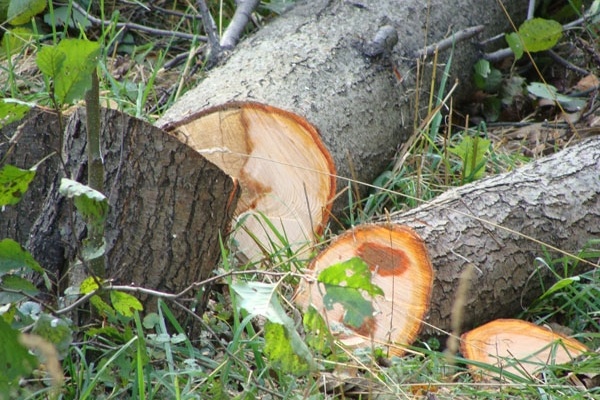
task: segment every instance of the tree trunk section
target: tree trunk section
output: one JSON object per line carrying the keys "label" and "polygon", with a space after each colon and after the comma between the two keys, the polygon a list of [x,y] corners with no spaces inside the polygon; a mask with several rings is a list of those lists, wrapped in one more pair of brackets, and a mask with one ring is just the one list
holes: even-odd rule
{"label": "tree trunk section", "polygon": [[[515,316],[525,308],[556,280],[551,271],[545,266],[535,261],[536,257],[543,257],[546,249],[554,257],[564,256],[550,247],[577,255],[589,240],[600,238],[600,137],[594,137],[565,150],[533,162],[519,169],[448,191],[431,202],[408,212],[391,216],[391,222],[412,227],[426,242],[435,271],[434,285],[430,312],[423,330],[425,335],[440,335],[451,330],[451,311],[457,296],[458,282],[462,272],[470,263],[476,267],[468,294],[464,300],[463,331],[494,319]],[[579,262],[576,274],[593,267],[588,264]]]}
{"label": "tree trunk section", "polygon": [[[430,90],[429,77],[417,84],[415,52],[428,45],[434,43],[456,31],[480,24],[486,25],[481,37],[491,37],[510,28],[507,18],[498,3],[467,0],[448,2],[433,0],[426,4],[421,1],[311,1],[298,2],[293,9],[270,23],[251,38],[240,44],[225,64],[211,71],[199,86],[187,93],[173,105],[156,124],[169,130],[200,112],[232,102],[257,102],[292,112],[314,125],[321,135],[325,145],[333,157],[338,174],[338,191],[348,187],[347,177],[364,182],[371,182],[391,163],[396,149],[414,130],[415,112],[415,87]],[[478,56],[478,50],[468,42],[457,43],[453,56],[450,86],[456,77],[460,83],[458,93],[466,93],[472,79],[472,67]],[[391,26],[397,31],[398,43],[389,51],[384,47],[379,54],[370,44],[383,26]],[[511,0],[503,2],[515,21],[522,20],[527,2]],[[342,195],[334,208],[336,215],[347,203],[348,195]],[[447,53],[440,56],[440,64],[449,58]],[[422,94],[421,99],[426,100],[430,97]]]}
{"label": "tree trunk section", "polygon": [[[107,276],[120,283],[131,284],[176,293],[192,283],[208,277],[214,269],[220,254],[219,238],[226,235],[237,200],[238,193],[236,183],[227,175],[195,151],[171,136],[145,122],[113,110],[102,110],[101,139],[105,171],[104,182],[110,206],[105,232]],[[64,176],[85,183],[87,168],[85,113],[80,108],[68,119],[62,153],[66,172],[60,166],[58,156],[53,156],[43,164],[35,178],[30,193],[15,207],[4,212],[1,228],[3,233],[23,243],[29,236],[28,248],[40,263],[56,275],[58,280],[66,276],[66,267],[76,256],[77,250],[74,246],[85,237],[85,225],[77,215],[73,215],[74,207],[58,193],[59,180]],[[19,166],[28,168],[57,147],[61,133],[57,128],[57,115],[33,110],[23,126],[22,135],[12,156]],[[21,160],[27,148],[33,149],[30,158]]]}

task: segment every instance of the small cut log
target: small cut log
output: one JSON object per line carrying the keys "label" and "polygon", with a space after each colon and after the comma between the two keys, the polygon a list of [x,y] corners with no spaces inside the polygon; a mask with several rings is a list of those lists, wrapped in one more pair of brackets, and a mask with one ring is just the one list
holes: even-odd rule
{"label": "small cut log", "polygon": [[499,319],[481,326],[462,335],[461,339],[461,351],[464,357],[470,360],[491,365],[498,368],[499,372],[483,369],[473,364],[469,365],[475,379],[489,380],[493,378],[503,380],[507,374],[513,374],[519,377],[531,378],[540,370],[546,366],[568,363],[588,350],[586,346],[576,340],[551,331],[525,321],[510,319]]}
{"label": "small cut log", "polygon": [[384,296],[376,296],[372,299],[373,315],[358,326],[353,326],[344,322],[347,311],[339,302],[332,307],[324,300],[325,287],[313,279],[301,281],[295,300],[302,309],[307,310],[309,306],[315,307],[324,317],[329,324],[333,334],[344,344],[354,348],[381,344],[389,345],[389,354],[400,356],[405,352],[402,346],[411,344],[418,334],[424,317],[428,310],[433,282],[433,270],[424,244],[418,235],[409,228],[400,226],[362,225],[341,235],[313,260],[309,267],[312,278],[317,278],[322,271],[332,265],[358,257],[367,264],[371,272],[371,282],[382,289]]}

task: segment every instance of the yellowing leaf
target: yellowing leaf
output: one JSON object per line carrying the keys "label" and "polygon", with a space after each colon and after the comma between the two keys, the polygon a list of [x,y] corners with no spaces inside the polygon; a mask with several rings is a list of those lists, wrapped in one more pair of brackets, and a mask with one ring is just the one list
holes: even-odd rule
{"label": "yellowing leaf", "polygon": [[118,313],[126,317],[130,317],[134,315],[134,310],[140,311],[143,310],[143,306],[139,300],[133,296],[127,293],[119,291],[111,291],[110,294],[111,301],[114,308]]}

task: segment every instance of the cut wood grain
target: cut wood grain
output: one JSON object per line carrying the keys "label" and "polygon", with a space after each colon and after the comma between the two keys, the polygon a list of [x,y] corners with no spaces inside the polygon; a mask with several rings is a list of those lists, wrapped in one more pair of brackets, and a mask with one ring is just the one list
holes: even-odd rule
{"label": "cut wood grain", "polygon": [[[417,335],[429,306],[433,277],[433,273],[425,245],[415,232],[409,228],[400,226],[361,225],[339,236],[312,261],[308,269],[310,278],[301,281],[295,300],[300,307],[305,310],[312,306],[318,310],[329,324],[333,334],[345,345],[355,348],[389,345],[389,355],[403,355],[405,346],[412,343]],[[371,272],[371,282],[383,290],[383,296],[375,296],[372,300],[374,311],[372,316],[367,318],[357,327],[344,322],[347,311],[339,302],[332,306],[325,301],[323,297],[327,290],[316,279],[323,270],[335,264],[349,260],[357,256],[367,264]],[[371,301],[370,295],[364,298]]]}
{"label": "cut wood grain", "polygon": [[493,372],[479,367],[474,364],[469,364],[469,368],[476,379],[488,380],[493,379],[506,380],[506,374],[513,374],[519,377],[531,379],[538,371],[549,365],[557,365],[568,363],[588,350],[586,346],[576,340],[554,332],[525,321],[513,319],[498,319],[483,325],[462,335],[461,340],[461,351],[465,358],[476,362],[488,364],[499,369],[499,372]]}
{"label": "cut wood grain", "polygon": [[[250,102],[246,103],[232,103],[191,116],[176,124],[166,127],[170,132],[233,177],[239,180],[242,192],[235,213],[240,226],[234,231],[233,240],[244,259],[256,260],[290,244],[291,251],[296,252],[321,234],[328,220],[335,190],[335,167],[315,128],[297,115],[272,107]],[[276,239],[278,234],[285,236],[284,244]]]}

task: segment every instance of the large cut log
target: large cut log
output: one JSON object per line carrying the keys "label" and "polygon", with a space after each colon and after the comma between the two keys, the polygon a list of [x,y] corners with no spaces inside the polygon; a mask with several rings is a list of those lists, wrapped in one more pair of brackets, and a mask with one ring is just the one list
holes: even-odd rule
{"label": "large cut log", "polygon": [[[547,157],[532,162],[521,168],[448,191],[431,202],[404,213],[391,216],[391,223],[411,226],[426,242],[435,272],[435,278],[430,311],[423,332],[428,335],[440,335],[451,330],[452,309],[457,297],[458,282],[464,269],[471,264],[475,267],[467,295],[460,300],[463,304],[463,329],[469,329],[497,318],[513,317],[531,303],[555,277],[550,269],[535,262],[536,257],[545,257],[545,250],[553,257],[564,256],[558,250],[576,255],[589,240],[600,237],[600,137],[594,137]],[[592,267],[584,262],[578,262],[579,269],[572,272],[577,273]]]}
{"label": "large cut log", "polygon": [[[347,177],[370,183],[390,163],[399,144],[412,133],[415,119],[415,87],[430,89],[428,78],[416,85],[416,51],[445,37],[454,31],[480,24],[484,25],[483,35],[492,36],[510,27],[499,3],[463,0],[450,3],[439,0],[424,3],[420,0],[396,1],[333,2],[324,0],[301,2],[239,46],[225,64],[212,70],[200,84],[177,101],[158,122],[158,126],[181,136],[208,136],[204,141],[208,148],[219,147],[222,142],[220,134],[215,135],[207,115],[239,110],[239,104],[260,102],[274,110],[284,110],[295,115],[295,120],[319,133],[327,150],[331,153],[338,175],[338,191],[349,187]],[[457,43],[453,57],[450,81],[457,77],[462,82],[457,93],[463,93],[471,80],[472,66],[478,55],[474,46],[467,42]],[[303,157],[291,157],[289,163],[271,164],[272,175],[279,175],[282,188],[292,167],[310,169],[313,165],[295,165]],[[275,118],[275,123],[252,119],[266,128],[260,143],[274,143],[279,127]],[[502,2],[517,22],[523,15],[525,3],[514,0]],[[303,197],[295,201],[308,209],[316,204],[323,208],[319,199],[305,198],[301,188],[296,188],[295,193]],[[334,206],[336,215],[349,203],[347,193]],[[291,143],[288,151],[307,156],[308,148],[296,147]],[[247,137],[243,131],[235,135],[241,138]],[[246,157],[242,155],[239,162],[244,163]],[[378,37],[380,49],[374,41]]]}
{"label": "large cut log", "polygon": [[[110,206],[106,227],[106,261],[108,277],[118,281],[176,293],[194,282],[210,276],[220,255],[219,236],[226,235],[236,205],[238,193],[235,182],[226,174],[195,151],[166,133],[140,120],[114,110],[103,110],[101,117],[101,139],[105,172],[104,185]],[[64,170],[58,156],[62,133],[54,113],[35,109],[23,121],[2,130],[3,137],[11,138],[15,144],[6,162],[24,168],[29,168],[47,155],[55,153],[39,167],[31,188],[17,205],[5,209],[0,220],[0,236],[12,238],[27,246],[37,260],[59,281],[68,275],[66,269],[75,256],[77,241],[85,237],[84,224],[70,213],[74,210],[58,192],[60,178],[66,177],[84,182],[87,162],[85,116],[82,110],[78,110],[68,120],[62,150]],[[1,146],[0,159],[8,147]]]}
{"label": "large cut log", "polygon": [[[535,264],[535,258],[543,256],[546,249],[553,256],[562,256],[558,250],[575,254],[591,239],[600,236],[600,137],[595,137],[551,156],[531,163],[517,170],[450,190],[433,201],[406,213],[392,216],[378,227],[370,224],[357,226],[337,238],[315,258],[308,268],[308,277],[300,283],[295,302],[305,310],[311,305],[320,311],[341,343],[364,347],[390,342],[401,347],[390,346],[390,354],[401,354],[403,345],[410,344],[423,321],[425,336],[455,333],[461,322],[465,330],[496,318],[514,316],[547,288],[555,276],[549,268]],[[357,256],[368,265],[372,274],[372,282],[383,290],[382,294],[373,297],[373,318],[353,324],[348,324],[346,314],[354,312],[355,304],[351,302],[334,306],[324,300],[327,290],[317,279],[322,271],[334,264],[345,262]],[[428,317],[424,318],[428,300],[431,274],[427,252],[431,258],[435,274]],[[468,293],[458,296],[460,279],[468,279]],[[463,317],[453,325],[453,310],[455,306],[462,310]],[[581,261],[579,272],[594,266]],[[472,265],[475,271],[472,277],[463,272]],[[347,282],[340,282],[339,286],[348,286]],[[407,225],[419,234],[419,238]]]}

